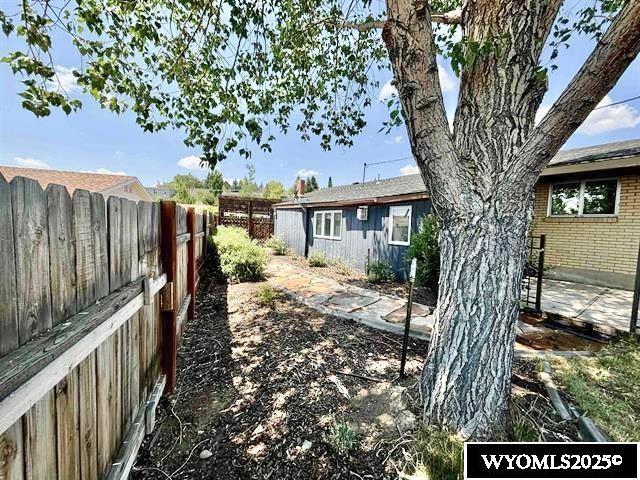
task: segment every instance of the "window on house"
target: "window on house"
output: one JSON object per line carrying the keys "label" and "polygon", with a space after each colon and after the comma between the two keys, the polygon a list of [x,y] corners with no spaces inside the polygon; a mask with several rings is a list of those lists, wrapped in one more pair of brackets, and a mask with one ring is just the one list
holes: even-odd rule
{"label": "window on house", "polygon": [[391,206],[389,214],[389,244],[396,245],[409,245],[411,230],[411,218],[412,206]]}
{"label": "window on house", "polygon": [[600,180],[588,180],[564,183],[552,185],[550,192],[549,216],[615,215],[617,213],[618,179],[602,179]]}
{"label": "window on house", "polygon": [[322,238],[335,239],[339,240],[341,238],[341,234],[342,212],[338,210],[339,211],[318,211],[314,213],[314,237]]}

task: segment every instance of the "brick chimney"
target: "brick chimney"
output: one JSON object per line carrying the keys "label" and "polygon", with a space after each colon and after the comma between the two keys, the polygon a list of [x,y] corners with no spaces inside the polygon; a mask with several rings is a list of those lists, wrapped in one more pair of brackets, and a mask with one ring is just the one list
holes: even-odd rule
{"label": "brick chimney", "polygon": [[305,193],[306,185],[306,181],[303,179],[297,179],[296,182],[296,188],[295,186],[296,192],[296,196],[300,197],[304,195]]}

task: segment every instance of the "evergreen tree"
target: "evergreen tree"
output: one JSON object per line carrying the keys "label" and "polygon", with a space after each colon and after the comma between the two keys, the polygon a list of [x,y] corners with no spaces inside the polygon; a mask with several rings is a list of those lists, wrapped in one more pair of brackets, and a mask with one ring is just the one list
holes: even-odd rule
{"label": "evergreen tree", "polygon": [[329,188],[333,187],[332,179],[331,176],[328,179],[327,188]]}

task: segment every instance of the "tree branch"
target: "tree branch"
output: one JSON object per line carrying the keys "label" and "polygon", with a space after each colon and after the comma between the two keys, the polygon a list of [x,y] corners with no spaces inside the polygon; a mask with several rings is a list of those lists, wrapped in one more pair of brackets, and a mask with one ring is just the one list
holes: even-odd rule
{"label": "tree branch", "polygon": [[640,1],[631,0],[618,14],[589,57],[541,122],[533,132],[517,155],[522,160],[512,163],[516,167],[514,175],[526,177],[528,186],[534,184],[539,174],[566,141],[584,121],[596,106],[612,88],[640,51]]}
{"label": "tree branch", "polygon": [[388,51],[395,78],[395,83],[402,106],[414,157],[431,195],[434,206],[438,210],[441,220],[464,210],[463,206],[465,198],[469,192],[464,191],[462,185],[467,183],[465,173],[461,170],[450,132],[444,105],[436,60],[436,47],[427,2],[421,3],[410,0],[387,0],[388,19],[381,35]]}
{"label": "tree branch", "polygon": [[[452,25],[461,23],[462,15],[462,8],[458,8],[447,12],[435,13],[431,14],[431,21],[434,23]],[[383,29],[386,21],[380,21],[371,21],[359,23],[355,22],[343,22],[344,27],[358,30],[359,31],[366,31],[374,29]]]}

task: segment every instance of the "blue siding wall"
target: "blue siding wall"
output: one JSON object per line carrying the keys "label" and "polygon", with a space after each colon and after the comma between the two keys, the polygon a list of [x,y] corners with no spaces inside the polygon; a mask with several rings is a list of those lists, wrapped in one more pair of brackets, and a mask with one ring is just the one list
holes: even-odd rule
{"label": "blue siding wall", "polygon": [[[408,263],[405,258],[407,246],[392,245],[388,243],[389,233],[388,229],[389,205],[379,206],[369,206],[368,221],[359,221],[356,216],[357,208],[353,207],[308,209],[307,228],[309,232],[309,251],[318,250],[326,253],[328,258],[337,258],[356,269],[365,271],[368,250],[372,262],[378,260],[387,260],[392,266],[400,278],[406,278],[408,271]],[[333,240],[313,237],[312,220],[315,211],[334,210],[342,209],[342,235],[340,240]],[[418,231],[420,221],[424,215],[430,211],[430,201],[424,200],[411,202],[403,202],[393,205],[412,205],[412,222],[411,231],[412,235]]]}
{"label": "blue siding wall", "polygon": [[298,256],[305,256],[306,232],[306,213],[301,209],[277,209],[274,228],[274,235],[285,240],[288,247],[293,249]]}

